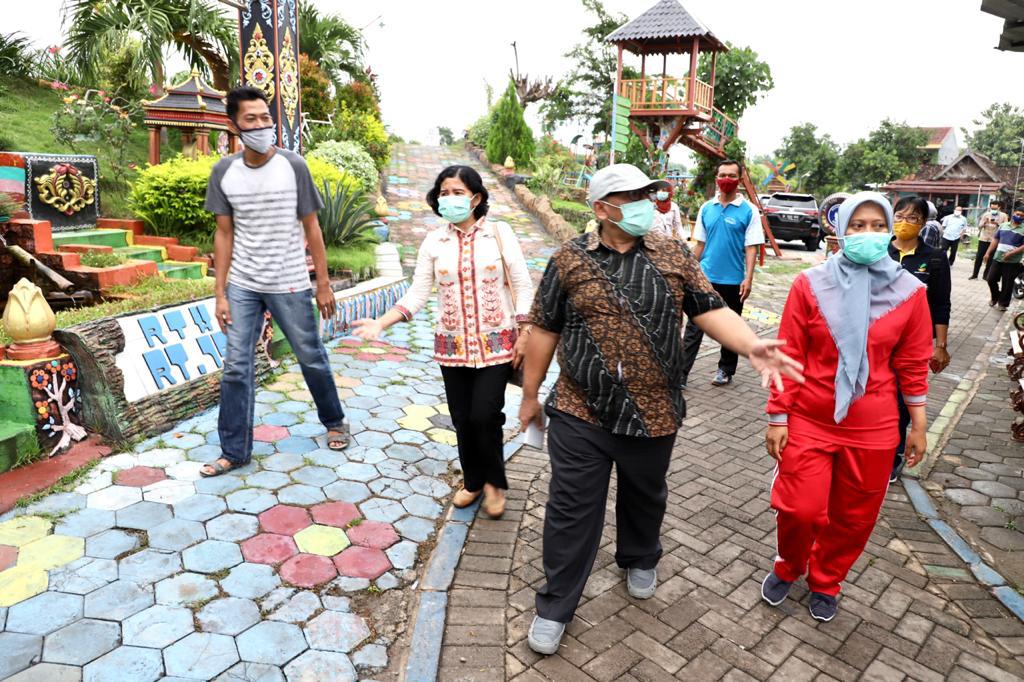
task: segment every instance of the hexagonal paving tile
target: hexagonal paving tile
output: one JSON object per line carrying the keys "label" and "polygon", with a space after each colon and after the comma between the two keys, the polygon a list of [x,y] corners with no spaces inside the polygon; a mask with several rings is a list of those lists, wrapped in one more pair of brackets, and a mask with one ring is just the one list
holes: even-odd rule
{"label": "hexagonal paving tile", "polygon": [[307,649],[308,645],[300,629],[296,625],[270,621],[264,621],[254,626],[237,637],[238,652],[242,660],[273,665],[282,665]]}
{"label": "hexagonal paving tile", "polygon": [[201,470],[204,464],[200,462],[190,461],[183,461],[168,467],[165,472],[169,478],[181,481],[195,481],[201,478]]}
{"label": "hexagonal paving tile", "polygon": [[44,641],[42,660],[48,662],[82,666],[92,661],[120,645],[120,623],[86,618],[77,621],[47,636]]}
{"label": "hexagonal paving tile", "polygon": [[290,484],[292,482],[290,477],[284,473],[273,471],[261,471],[246,477],[246,485],[254,487],[264,488],[270,490],[276,490]]}
{"label": "hexagonal paving tile", "polygon": [[318,650],[325,650],[346,653],[350,652],[369,637],[371,633],[366,624],[360,616],[350,613],[342,613],[334,611],[325,611],[307,623],[306,629],[306,637],[311,648]]}
{"label": "hexagonal paving tile", "polygon": [[428,476],[418,476],[410,480],[409,484],[414,491],[421,494],[435,498],[441,498],[445,497],[451,493],[451,488],[442,480]]}
{"label": "hexagonal paving tile", "polygon": [[409,513],[423,518],[434,519],[438,517],[442,510],[441,506],[431,498],[424,495],[415,494],[405,498],[402,503],[405,508]]}
{"label": "hexagonal paving tile", "polygon": [[6,631],[38,635],[45,635],[61,628],[81,618],[83,614],[84,606],[83,596],[56,592],[45,592],[14,605],[7,612]]}
{"label": "hexagonal paving tile", "polygon": [[162,480],[166,479],[167,475],[163,469],[144,466],[137,466],[120,471],[115,474],[114,480],[117,485],[128,486],[143,487]]}
{"label": "hexagonal paving tile", "polygon": [[344,531],[337,527],[314,524],[301,530],[294,535],[295,542],[301,552],[325,556],[333,556],[348,547],[350,543]]}
{"label": "hexagonal paving tile", "polygon": [[196,521],[189,521],[182,519],[173,519],[156,527],[149,531],[149,543],[152,548],[180,551],[207,538],[203,524]]}
{"label": "hexagonal paving tile", "polygon": [[404,444],[396,444],[388,447],[385,451],[390,458],[404,462],[411,463],[418,462],[426,457],[422,448]]}
{"label": "hexagonal paving tile", "polygon": [[143,488],[143,499],[148,501],[166,503],[164,504],[173,505],[197,493],[193,482],[169,479],[150,485]]}
{"label": "hexagonal paving tile", "polygon": [[112,529],[100,533],[87,539],[85,549],[87,556],[104,559],[114,559],[138,547],[140,543],[136,536],[120,530]]}
{"label": "hexagonal paving tile", "polygon": [[314,521],[319,524],[341,528],[345,528],[354,520],[360,518],[360,513],[354,504],[347,502],[329,502],[316,505],[310,509]]}
{"label": "hexagonal paving tile", "polygon": [[59,535],[50,535],[25,544],[20,547],[18,557],[18,566],[27,570],[48,570],[71,562],[83,556],[85,547],[85,539],[78,537]]}
{"label": "hexagonal paving tile", "polygon": [[119,561],[119,577],[123,580],[129,580],[141,584],[149,584],[159,581],[180,571],[182,567],[180,555],[176,552],[158,549],[150,547],[124,558]]}
{"label": "hexagonal paving tile", "polygon": [[278,491],[277,495],[279,500],[283,503],[288,504],[309,506],[324,501],[326,497],[322,490],[316,487],[300,484],[293,484]]}
{"label": "hexagonal paving tile", "polygon": [[0,522],[0,544],[19,547],[46,536],[50,531],[52,524],[48,520],[34,516],[24,516]]}
{"label": "hexagonal paving tile", "polygon": [[206,523],[206,532],[209,539],[239,542],[255,535],[259,528],[259,523],[257,517],[249,514],[229,513],[214,518]]}
{"label": "hexagonal paving tile", "polygon": [[352,481],[338,481],[324,488],[324,492],[329,499],[351,503],[358,503],[368,498],[371,493],[368,487],[363,483]]}
{"label": "hexagonal paving tile", "polygon": [[201,479],[195,482],[194,485],[198,493],[202,494],[217,495],[226,495],[241,488],[244,484],[238,475],[225,474],[220,476]]}
{"label": "hexagonal paving tile", "polygon": [[115,523],[115,515],[112,511],[86,508],[67,515],[58,522],[54,529],[55,534],[75,536],[85,538],[99,533],[114,527]]}
{"label": "hexagonal paving tile", "polygon": [[196,614],[196,618],[204,631],[234,636],[240,633],[259,622],[261,618],[260,610],[254,602],[248,599],[228,597],[211,601]]}
{"label": "hexagonal paving tile", "polygon": [[395,529],[404,537],[416,542],[420,542],[424,541],[434,533],[434,522],[414,516],[410,516],[402,519],[395,524]]}
{"label": "hexagonal paving tile", "polygon": [[266,458],[263,462],[264,468],[271,471],[284,472],[289,472],[304,465],[304,460],[300,454],[292,453],[279,453]]}
{"label": "hexagonal paving tile", "polygon": [[277,498],[272,494],[263,490],[251,489],[243,489],[230,493],[226,499],[228,508],[234,511],[252,514],[258,514],[268,509],[277,503]]}
{"label": "hexagonal paving tile", "polygon": [[353,546],[333,558],[339,573],[344,576],[371,579],[375,579],[391,568],[392,564],[385,553],[381,550],[363,547]]}
{"label": "hexagonal paving tile", "polygon": [[178,677],[205,680],[212,679],[239,661],[239,657],[235,642],[230,636],[199,632],[191,634],[163,650],[163,654],[165,670],[168,675]]}
{"label": "hexagonal paving tile", "polygon": [[236,597],[252,599],[259,599],[280,585],[280,579],[270,566],[252,563],[243,563],[233,568],[225,579],[220,580],[221,587],[227,594]]}
{"label": "hexagonal paving tile", "polygon": [[[183,450],[172,448],[159,448],[142,452],[138,455],[137,460],[140,465],[152,467],[167,467],[184,460],[185,458]],[[189,447],[194,447],[201,443],[195,443]]]}
{"label": "hexagonal paving tile", "polygon": [[331,679],[346,680],[354,680],[358,677],[352,664],[347,655],[337,652],[308,650],[285,666],[284,670],[289,680],[327,680]]}
{"label": "hexagonal paving tile", "polygon": [[373,466],[365,463],[348,462],[337,467],[335,471],[341,479],[353,481],[366,482],[379,477],[380,475],[377,469]]}
{"label": "hexagonal paving tile", "polygon": [[413,494],[411,486],[406,481],[390,478],[382,478],[371,482],[370,487],[373,492],[379,496],[397,500],[401,500]]}
{"label": "hexagonal paving tile", "polygon": [[379,549],[385,549],[398,542],[400,538],[391,524],[373,521],[364,521],[347,530],[348,537],[352,544],[367,547]]}
{"label": "hexagonal paving tile", "polygon": [[182,560],[184,567],[188,570],[203,573],[214,573],[234,566],[242,562],[243,558],[237,544],[218,540],[207,540],[182,552]]}
{"label": "hexagonal paving tile", "polygon": [[272,620],[302,624],[323,608],[321,601],[315,593],[303,590],[296,593],[290,597],[280,606],[267,617]]}
{"label": "hexagonal paving tile", "polygon": [[166,504],[150,501],[140,501],[116,512],[116,522],[118,527],[139,530],[149,530],[173,518],[171,507]]}
{"label": "hexagonal paving tile", "polygon": [[187,606],[214,598],[218,593],[216,583],[204,575],[185,572],[157,583],[155,587],[156,603],[172,606]]}
{"label": "hexagonal paving tile", "polygon": [[373,498],[359,505],[359,507],[363,515],[367,520],[387,522],[392,522],[396,521],[407,513],[403,506],[396,501],[380,498]]}
{"label": "hexagonal paving tile", "polygon": [[88,557],[83,557],[75,561],[50,571],[48,590],[82,595],[87,594],[118,579],[117,563],[113,560]]}
{"label": "hexagonal paving tile", "polygon": [[226,510],[226,503],[218,496],[206,494],[196,494],[174,504],[173,513],[175,517],[190,521],[205,522],[217,516]]}
{"label": "hexagonal paving tile", "polygon": [[84,615],[88,618],[98,618],[118,620],[123,620],[136,613],[154,604],[154,593],[152,585],[142,585],[128,580],[117,580],[85,596],[84,609]]}
{"label": "hexagonal paving tile", "polygon": [[96,660],[86,665],[83,671],[84,675],[83,682],[103,682],[116,679],[129,680],[136,682],[154,682],[162,677],[163,669],[163,663],[161,652],[153,649],[125,646],[120,646]]}
{"label": "hexagonal paving tile", "polygon": [[321,487],[330,484],[338,479],[337,475],[331,468],[316,466],[306,466],[292,472],[292,478],[297,481],[304,484],[316,487]]}
{"label": "hexagonal paving tile", "polygon": [[337,573],[334,563],[328,557],[310,554],[298,554],[285,562],[280,569],[280,575],[282,579],[294,585],[309,588],[322,584],[336,577]]}
{"label": "hexagonal paving tile", "polygon": [[284,535],[263,533],[244,541],[241,545],[241,549],[246,561],[259,564],[277,564],[297,554],[298,550],[292,537]]}
{"label": "hexagonal paving tile", "polygon": [[[0,651],[4,651],[4,655],[0,657],[0,675],[4,679],[13,679],[8,677],[13,675],[19,671],[29,667],[34,662],[39,660],[43,641],[41,636],[6,632],[0,632]],[[49,682],[45,676],[33,682]]]}
{"label": "hexagonal paving tile", "polygon": [[405,569],[410,568],[414,565],[417,553],[417,547],[416,543],[408,541],[403,541],[385,550],[391,564],[397,569]]}
{"label": "hexagonal paving tile", "polygon": [[284,505],[275,506],[259,515],[259,523],[264,532],[286,535],[292,535],[313,523],[306,509],[300,507]]}
{"label": "hexagonal paving tile", "polygon": [[312,438],[296,436],[292,436],[282,440],[277,443],[277,449],[282,453],[291,453],[303,455],[313,451],[317,449],[317,444]]}
{"label": "hexagonal paving tile", "polygon": [[187,608],[156,604],[126,619],[123,623],[123,641],[127,645],[162,649],[194,631],[193,613]]}

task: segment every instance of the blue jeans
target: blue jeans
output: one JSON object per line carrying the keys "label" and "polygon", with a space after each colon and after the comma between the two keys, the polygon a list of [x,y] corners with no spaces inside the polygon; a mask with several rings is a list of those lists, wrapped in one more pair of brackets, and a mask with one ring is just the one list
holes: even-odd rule
{"label": "blue jeans", "polygon": [[327,354],[319,335],[309,290],[280,294],[260,293],[229,285],[226,290],[232,321],[227,330],[227,348],[222,375],[218,429],[223,457],[238,466],[250,462],[252,450],[255,392],[255,349],[264,325],[264,311],[269,311],[289,342],[300,365],[305,381],[317,407],[319,419],[327,429],[342,427],[344,417]]}

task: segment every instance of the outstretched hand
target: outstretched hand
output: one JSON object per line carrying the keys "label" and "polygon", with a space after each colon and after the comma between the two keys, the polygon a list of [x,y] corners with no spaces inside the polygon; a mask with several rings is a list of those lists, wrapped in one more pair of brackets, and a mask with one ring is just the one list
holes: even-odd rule
{"label": "outstretched hand", "polygon": [[770,340],[758,339],[751,348],[748,355],[748,359],[755,370],[761,375],[763,388],[767,388],[771,385],[780,391],[784,390],[782,377],[785,376],[799,383],[803,383],[805,379],[802,373],[805,366],[778,350],[787,344],[784,340]]}
{"label": "outstretched hand", "polygon": [[353,334],[365,341],[373,341],[378,340],[383,331],[383,325],[380,320],[368,318],[353,321],[351,325]]}

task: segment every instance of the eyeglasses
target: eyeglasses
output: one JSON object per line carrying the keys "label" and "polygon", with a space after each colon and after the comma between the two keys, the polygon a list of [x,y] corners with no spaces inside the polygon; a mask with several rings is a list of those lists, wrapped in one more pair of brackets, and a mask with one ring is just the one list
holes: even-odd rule
{"label": "eyeglasses", "polygon": [[619,192],[615,192],[606,196],[606,199],[614,197],[622,197],[626,199],[630,202],[646,199],[651,199],[653,192],[646,189],[636,190]]}
{"label": "eyeglasses", "polygon": [[906,222],[912,224],[918,225],[922,225],[924,221],[915,213],[911,214],[897,213],[894,217],[896,222]]}

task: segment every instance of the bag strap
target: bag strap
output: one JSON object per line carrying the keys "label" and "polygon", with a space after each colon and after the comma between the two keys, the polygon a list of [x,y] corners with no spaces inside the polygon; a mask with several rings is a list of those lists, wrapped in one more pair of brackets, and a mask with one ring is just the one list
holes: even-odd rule
{"label": "bag strap", "polygon": [[506,285],[508,287],[513,307],[513,315],[515,315],[518,307],[516,293],[512,286],[510,272],[504,254],[503,245],[500,234],[500,223],[493,223],[494,233],[499,252],[499,255],[504,273]]}

